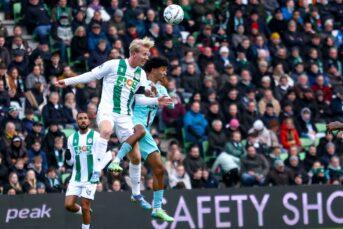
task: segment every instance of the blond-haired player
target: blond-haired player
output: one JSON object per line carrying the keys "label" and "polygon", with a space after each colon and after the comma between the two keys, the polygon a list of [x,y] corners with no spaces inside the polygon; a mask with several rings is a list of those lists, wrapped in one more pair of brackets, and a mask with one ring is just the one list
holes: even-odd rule
{"label": "blond-haired player", "polygon": [[[128,59],[118,59],[110,60],[86,73],[75,77],[57,81],[55,87],[64,87],[81,83],[85,83],[103,78],[102,94],[97,114],[97,122],[100,133],[100,138],[95,144],[95,149],[98,155],[106,155],[107,144],[114,127],[117,136],[120,142],[124,142],[131,147],[128,157],[130,160],[130,166],[129,171],[132,183],[132,200],[136,201],[144,208],[150,209],[151,205],[145,201],[140,192],[140,176],[141,168],[140,164],[141,158],[137,142],[145,133],[144,128],[136,128],[134,131],[134,126],[132,120],[132,104],[135,99],[135,104],[150,105],[158,105],[163,106],[172,104],[172,100],[166,96],[162,96],[158,98],[151,98],[147,97],[143,94],[137,94],[135,92],[144,90],[147,81],[146,74],[142,68],[149,58],[149,49],[154,46],[154,42],[148,38],[136,39],[132,41],[129,48],[130,56]],[[93,183],[98,183],[101,169],[98,162],[94,168],[95,171],[92,176],[90,181]]]}

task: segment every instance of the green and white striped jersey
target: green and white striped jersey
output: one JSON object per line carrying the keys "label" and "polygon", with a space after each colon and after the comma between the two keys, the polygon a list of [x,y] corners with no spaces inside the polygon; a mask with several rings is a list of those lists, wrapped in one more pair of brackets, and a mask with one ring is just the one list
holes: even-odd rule
{"label": "green and white striped jersey", "polygon": [[95,131],[90,129],[86,134],[81,134],[78,130],[68,138],[68,148],[70,151],[72,156],[70,161],[67,163],[69,164],[73,163],[73,170],[72,174],[71,181],[80,182],[88,182],[93,172],[93,168],[95,163],[97,163],[96,158],[95,145],[96,141],[100,138],[100,134]]}
{"label": "green and white striped jersey", "polygon": [[101,99],[99,106],[99,111],[107,111],[111,110],[115,113],[126,115],[132,115],[132,104],[134,100],[134,95],[140,86],[145,87],[147,79],[145,71],[140,67],[132,68],[129,64],[127,59],[118,59],[114,60],[110,60],[99,66],[91,70],[95,74],[97,79],[103,78],[103,85]]}

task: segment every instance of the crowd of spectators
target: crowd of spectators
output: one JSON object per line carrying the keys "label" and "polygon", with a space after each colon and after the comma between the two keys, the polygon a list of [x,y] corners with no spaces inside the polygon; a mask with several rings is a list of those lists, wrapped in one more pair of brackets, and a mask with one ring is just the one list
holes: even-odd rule
{"label": "crowd of spectators", "polygon": [[[96,128],[95,117],[101,93],[101,81],[59,89],[53,87],[56,80],[72,77],[95,67],[107,60],[127,57],[129,43],[136,38],[150,37],[157,44],[151,50],[151,56],[165,56],[170,64],[168,73],[169,81],[167,88],[175,103],[175,109],[164,108],[160,110],[152,135],[159,146],[167,143],[168,147],[160,147],[166,169],[165,183],[167,188],[183,189],[249,186],[328,184],[342,184],[343,172],[341,165],[343,157],[343,143],[335,138],[334,134],[317,129],[319,123],[326,123],[333,120],[343,120],[343,0],[337,0],[166,0],[113,0],[109,1],[89,0],[57,0],[53,1],[32,0],[2,1],[6,19],[13,19],[12,9],[14,4],[21,3],[23,19],[17,20],[10,37],[6,26],[0,23],[0,193],[6,194],[60,192],[65,191],[71,169],[63,162],[68,130],[77,129],[75,118],[79,110],[87,111],[91,120],[91,127]],[[123,174],[107,174],[105,170],[97,191],[120,191],[130,189],[130,179],[127,172],[128,162],[122,163],[126,169]],[[185,14],[183,22],[178,25],[166,24],[163,19],[163,8],[172,3],[180,4]],[[142,166],[142,190],[151,190],[153,180],[148,166]],[[115,154],[120,146],[116,135],[111,135],[109,150]],[[38,45],[33,49],[23,37],[24,30],[33,35]]]}

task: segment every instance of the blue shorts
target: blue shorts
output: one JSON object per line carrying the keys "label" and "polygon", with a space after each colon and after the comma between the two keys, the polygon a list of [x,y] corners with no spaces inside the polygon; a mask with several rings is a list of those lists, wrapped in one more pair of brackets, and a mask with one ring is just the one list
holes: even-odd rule
{"label": "blue shorts", "polygon": [[160,151],[153,138],[151,134],[150,135],[150,130],[148,129],[142,124],[138,122],[137,121],[136,123],[134,119],[134,125],[138,125],[139,124],[145,127],[146,132],[145,136],[141,139],[140,139],[138,143],[139,143],[140,152],[143,159],[146,160],[151,153],[156,152],[160,153]]}

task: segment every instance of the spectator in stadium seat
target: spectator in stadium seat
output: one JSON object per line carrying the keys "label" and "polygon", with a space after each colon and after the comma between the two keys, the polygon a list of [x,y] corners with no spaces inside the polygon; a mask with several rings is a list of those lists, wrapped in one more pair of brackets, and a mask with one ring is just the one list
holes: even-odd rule
{"label": "spectator in stadium seat", "polygon": [[207,47],[204,47],[202,52],[199,56],[198,60],[198,64],[201,71],[203,72],[207,65],[207,63],[214,62],[215,60],[215,58],[212,50],[211,47],[205,46]]}
{"label": "spectator in stadium seat", "polygon": [[280,34],[284,31],[286,31],[287,25],[287,23],[283,16],[282,11],[280,8],[276,8],[274,12],[274,17],[269,21],[268,26],[271,32],[272,33],[276,32]]}
{"label": "spectator in stadium seat", "polygon": [[174,173],[170,174],[169,175],[169,185],[171,188],[175,188],[178,184],[178,183],[182,182],[183,183],[185,188],[188,189],[192,189],[192,187],[190,177],[188,173],[186,172],[185,167],[183,164],[180,164],[176,166],[176,169]]}
{"label": "spectator in stadium seat", "polygon": [[256,102],[254,98],[255,98],[255,90],[251,90],[248,95],[252,94],[254,100],[249,100],[251,99],[247,97],[247,101],[242,103],[246,103],[246,105],[240,109],[242,109],[242,116],[240,117],[241,123],[241,127],[244,134],[244,137],[248,132],[248,131],[256,120],[259,119],[260,116],[258,112],[257,111]]}
{"label": "spectator in stadium seat", "polygon": [[171,38],[166,38],[163,42],[163,43],[160,48],[160,53],[170,61],[173,59],[181,59],[181,55],[177,49],[174,46],[173,42]]}
{"label": "spectator in stadium seat", "polygon": [[[185,155],[181,154],[180,150],[177,144],[174,144],[169,147],[171,148],[168,152],[168,157],[165,165],[168,176],[176,172],[176,167],[181,164],[183,164],[184,156]],[[176,146],[175,149],[174,148],[173,150],[174,146]]]}
{"label": "spectator in stadium seat", "polygon": [[212,101],[214,102],[210,102],[208,106],[208,109],[205,116],[209,123],[211,123],[215,120],[219,120],[225,123],[225,118],[223,113],[220,108],[220,104],[216,101]]}
{"label": "spectator in stadium seat", "polygon": [[101,27],[98,23],[94,23],[91,27],[91,29],[89,33],[88,34],[88,38],[87,36],[88,42],[88,47],[89,51],[91,51],[95,50],[98,44],[101,39],[105,41],[108,48],[110,48],[110,44],[104,32],[101,31]]}
{"label": "spectator in stadium seat", "polygon": [[288,80],[289,76],[285,75],[282,75],[280,78],[279,82],[274,91],[275,91],[275,98],[279,101],[281,101],[287,93],[291,88],[291,87]]}
{"label": "spectator in stadium seat", "polygon": [[237,131],[233,131],[230,137],[230,141],[228,141],[225,145],[225,152],[237,158],[238,159],[244,158],[246,155],[246,151],[244,147],[241,143],[241,139],[242,140],[240,131],[236,130]]}
{"label": "spectator in stadium seat", "polygon": [[94,16],[94,15],[96,12],[100,13],[101,17],[102,20],[106,22],[110,20],[110,15],[106,12],[105,8],[101,5],[99,0],[92,0],[88,6],[87,8],[86,15],[87,15],[86,19],[86,23],[88,24]]}
{"label": "spectator in stadium seat", "polygon": [[[297,25],[296,21],[294,21],[293,19],[288,22],[288,28],[283,34],[283,41],[285,45],[288,49],[290,49],[294,47],[303,47],[305,44],[305,42],[301,33],[298,32]],[[292,1],[294,0],[290,0]]]}
{"label": "spectator in stadium seat", "polygon": [[242,69],[241,72],[241,80],[239,84],[238,83],[238,88],[240,95],[244,95],[247,94],[248,91],[252,89],[255,89],[256,87],[252,82],[251,72],[247,69]]}
{"label": "spectator in stadium seat", "polygon": [[33,49],[33,50],[29,57],[30,65],[31,66],[35,65],[34,64],[34,60],[36,60],[39,55],[43,60],[45,66],[48,61],[49,63],[50,57],[51,59],[51,54],[48,43],[47,41],[40,41],[35,49]]}
{"label": "spectator in stadium seat", "polygon": [[53,23],[59,21],[62,16],[62,14],[64,14],[66,15],[69,22],[71,22],[73,19],[72,12],[72,8],[70,8],[67,4],[67,0],[58,0],[58,2],[56,6],[54,7],[53,8],[51,12],[51,18]]}
{"label": "spectator in stadium seat", "polygon": [[324,168],[319,161],[315,161],[313,165],[310,171],[309,170],[310,182],[312,184],[327,184],[329,180],[329,176],[328,171],[324,169]]}
{"label": "spectator in stadium seat", "polygon": [[45,181],[46,191],[48,193],[59,193],[62,191],[62,187],[61,180],[57,173],[56,169],[53,167],[49,167]]}
{"label": "spectator in stadium seat", "polygon": [[30,147],[28,151],[29,163],[33,163],[34,157],[39,156],[42,158],[42,163],[43,171],[46,172],[48,168],[48,164],[47,157],[46,153],[42,150],[42,144],[39,139],[35,139]]}
{"label": "spectator in stadium seat", "polygon": [[85,21],[85,12],[82,10],[77,10],[77,11],[72,21],[71,22],[72,30],[75,34],[76,29],[81,26],[82,27],[83,27],[86,31],[87,25]]}
{"label": "spectator in stadium seat", "polygon": [[45,72],[44,75],[46,77],[47,81],[51,81],[51,78],[61,76],[63,72],[63,63],[61,62],[60,55],[58,51],[52,53],[51,57],[46,66]]}
{"label": "spectator in stadium seat", "polygon": [[8,183],[4,185],[4,193],[9,193],[7,192],[11,189],[13,189],[15,190],[15,194],[19,194],[23,193],[22,188],[19,181],[18,176],[15,172],[11,172],[9,175],[8,179]]}
{"label": "spectator in stadium seat", "polygon": [[29,164],[28,167],[28,168],[33,170],[36,176],[38,182],[44,182],[45,178],[45,171],[43,169],[42,164],[42,160],[41,156],[37,156],[33,158],[33,163]]}
{"label": "spectator in stadium seat", "polygon": [[305,158],[303,162],[304,164],[304,168],[308,171],[310,170],[315,162],[320,160],[319,156],[317,154],[317,150],[315,146],[316,145],[311,145],[306,152]]}
{"label": "spectator in stadium seat", "polygon": [[52,92],[49,96],[49,100],[47,104],[43,107],[42,114],[43,119],[44,121],[45,127],[47,127],[53,122],[57,123],[60,125],[65,126],[66,124],[70,124],[72,125],[75,121],[72,116],[70,109],[60,104],[59,99],[60,101],[59,94],[56,92]]}
{"label": "spectator in stadium seat", "polygon": [[199,148],[195,145],[193,145],[185,158],[183,163],[186,171],[190,177],[192,186],[192,188],[202,188],[204,184],[203,180],[204,178],[204,170],[206,170],[206,166],[205,162],[201,156],[200,157],[200,152]]}
{"label": "spectator in stadium seat", "polygon": [[46,194],[46,188],[43,182],[38,182],[37,185],[37,194]]}
{"label": "spectator in stadium seat", "polygon": [[309,180],[309,177],[306,170],[305,169],[302,163],[297,156],[291,156],[289,159],[289,164],[287,167],[290,171],[292,174],[292,183],[290,184],[295,184],[295,177],[300,175],[302,179],[302,184],[308,184]]}
{"label": "spectator in stadium seat", "polygon": [[69,48],[71,44],[71,40],[73,36],[73,32],[72,29],[71,24],[66,13],[61,13],[60,17],[56,22],[52,24],[51,35],[54,41],[53,47],[58,49],[60,53],[61,59],[63,63],[67,62],[67,48]]}
{"label": "spectator in stadium seat", "polygon": [[64,156],[65,154],[65,148],[63,148],[63,136],[59,137],[55,137],[54,142],[54,147],[52,151],[48,152],[47,153],[48,166],[52,166],[57,169],[58,172],[62,173],[66,172],[66,169],[67,165],[66,165]]}
{"label": "spectator in stadium seat", "polygon": [[100,25],[101,32],[102,32],[106,33],[108,29],[108,23],[106,21],[102,20],[101,14],[100,11],[95,11],[93,17],[92,17],[90,22],[88,24],[87,31],[91,31],[93,25],[96,24]]}
{"label": "spectator in stadium seat", "polygon": [[336,147],[334,143],[330,142],[328,143],[327,143],[325,147],[325,151],[323,155],[321,156],[320,161],[322,165],[326,168],[328,167],[330,163],[332,158],[337,156],[336,151]]}
{"label": "spectator in stadium seat", "polygon": [[292,174],[285,166],[282,160],[276,160],[274,163],[274,168],[269,172],[267,180],[267,183],[271,184],[273,186],[283,186],[291,184],[291,183],[293,179]]}
{"label": "spectator in stadium seat", "polygon": [[294,125],[292,118],[286,118],[281,125],[280,132],[280,142],[283,146],[284,148],[288,150],[291,146],[295,145],[300,147],[301,145],[299,135]]}
{"label": "spectator in stadium seat", "polygon": [[11,106],[6,110],[8,111],[6,116],[5,117],[2,121],[1,126],[1,128],[5,128],[8,122],[10,122],[14,124],[15,126],[15,131],[19,132],[23,130],[22,120],[19,118],[19,114],[18,110],[15,106]]}
{"label": "spectator in stadium seat", "polygon": [[264,185],[269,171],[269,166],[268,162],[264,156],[256,153],[256,148],[252,145],[248,145],[246,149],[247,153],[246,157],[241,160],[241,181],[243,186],[251,186],[258,185],[260,186]]}
{"label": "spectator in stadium seat", "polygon": [[329,174],[331,184],[340,184],[341,181],[343,176],[343,171],[341,166],[339,157],[335,156],[333,157],[332,157],[329,165],[327,169]]}
{"label": "spectator in stadium seat", "polygon": [[15,124],[12,122],[8,122],[5,124],[5,128],[3,128],[3,131],[1,135],[1,142],[0,146],[2,150],[3,149],[10,147],[12,140],[16,135],[17,137],[17,133],[15,129]]}
{"label": "spectator in stadium seat", "polygon": [[211,122],[211,131],[210,129],[208,136],[209,146],[208,153],[206,154],[216,156],[220,154],[220,153],[224,151],[226,142],[227,142],[227,137],[223,129],[223,122],[220,120],[218,120],[216,119]]}
{"label": "spectator in stadium seat", "polygon": [[280,110],[281,111],[279,102],[275,99],[273,95],[272,90],[268,89],[264,91],[263,96],[259,103],[258,104],[258,109],[261,115],[263,115],[266,110],[267,104],[272,104],[274,108],[274,111],[277,116],[280,114]]}
{"label": "spectator in stadium seat", "polygon": [[189,111],[187,111],[184,117],[184,126],[186,130],[186,139],[191,142],[201,144],[204,139],[207,139],[207,133],[206,133],[208,125],[208,122],[200,111],[200,103],[196,101],[194,102],[193,102]]}
{"label": "spectator in stadium seat", "polygon": [[126,27],[126,23],[123,19],[124,14],[122,10],[121,9],[117,9],[114,14],[111,18],[109,22],[108,21],[109,26],[115,26],[117,28],[118,32],[118,34],[122,36],[125,35]]}
{"label": "spectator in stadium seat", "polygon": [[4,150],[6,157],[6,162],[8,166],[14,166],[18,159],[23,159],[25,163],[28,161],[28,153],[26,149],[25,145],[22,140],[19,136],[15,136],[12,140],[10,146]]}
{"label": "spectator in stadium seat", "polygon": [[33,88],[35,83],[38,83],[36,82],[43,84],[43,87],[46,88],[47,86],[47,84],[45,78],[42,74],[39,66],[37,64],[35,67],[34,65],[32,72],[26,77],[25,84],[26,89],[29,90]]}
{"label": "spectator in stadium seat", "polygon": [[11,62],[8,66],[8,69],[17,68],[20,76],[27,76],[29,72],[28,65],[28,61],[24,58],[25,54],[25,51],[21,49],[17,49],[13,51],[13,55],[14,57]]}
{"label": "spectator in stadium seat", "polygon": [[300,134],[301,137],[304,138],[308,138],[314,140],[317,136],[317,129],[313,120],[312,113],[310,109],[306,107],[305,107],[301,109],[300,116],[299,116],[297,121],[298,125],[297,124],[297,129]]}
{"label": "spectator in stadium seat", "polygon": [[261,118],[261,120],[266,127],[268,127],[269,123],[275,120],[276,121],[278,122],[278,117],[274,111],[274,108],[272,104],[268,103],[266,107],[266,111],[265,112]]}
{"label": "spectator in stadium seat", "polygon": [[333,65],[334,65],[336,69],[338,69],[339,74],[342,75],[343,73],[343,64],[342,60],[339,60],[339,58],[338,51],[336,47],[330,47],[328,53],[329,53],[328,58],[324,60],[324,68],[327,72],[328,71],[330,66]]}
{"label": "spectator in stadium seat", "polygon": [[22,184],[22,188],[24,193],[29,193],[29,190],[32,188],[36,189],[37,184],[37,180],[35,174],[35,172],[31,169],[27,171],[24,181]]}
{"label": "spectator in stadium seat", "polygon": [[200,82],[199,84],[200,78],[199,74],[196,73],[196,71],[195,67],[193,63],[191,63],[187,65],[186,71],[182,74],[181,79],[181,85],[183,89],[184,87],[185,92],[192,93],[199,91],[200,87]]}
{"label": "spectator in stadium seat", "polygon": [[100,39],[98,43],[96,48],[92,51],[91,50],[90,56],[88,60],[88,64],[91,69],[92,69],[100,65],[106,61],[109,51],[106,46],[107,46],[106,41],[102,39]]}
{"label": "spectator in stadium seat", "polygon": [[33,33],[37,35],[40,41],[45,40],[47,40],[49,35],[50,29],[51,29],[50,18],[46,9],[44,8],[43,3],[38,0],[29,0],[28,3],[24,8],[26,25],[29,32],[30,33],[34,32]]}

